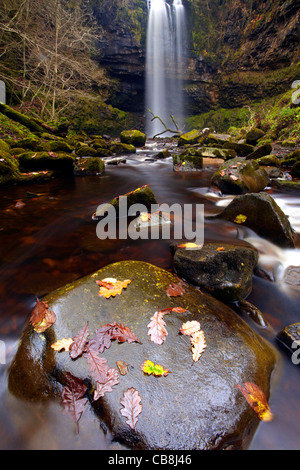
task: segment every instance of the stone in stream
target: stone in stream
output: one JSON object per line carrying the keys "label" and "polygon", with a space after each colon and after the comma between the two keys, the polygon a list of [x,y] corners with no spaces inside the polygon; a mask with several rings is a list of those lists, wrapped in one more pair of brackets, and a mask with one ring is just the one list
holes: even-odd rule
{"label": "stone in stream", "polygon": [[[178,283],[178,278],[168,271],[140,261],[123,261],[102,268],[97,272],[49,294],[43,299],[56,314],[56,322],[43,333],[36,333],[29,322],[25,325],[20,344],[9,373],[9,391],[21,399],[34,401],[60,398],[60,393],[68,372],[85,381],[89,388],[90,405],[112,433],[114,438],[134,449],[188,450],[215,449],[247,449],[260,420],[246,401],[236,385],[248,381],[255,382],[269,398],[271,375],[275,366],[277,356],[273,347],[248,326],[234,311],[214,298],[191,286],[184,286],[185,293],[178,297],[169,297],[166,292],[171,283]],[[91,339],[95,330],[111,322],[122,323],[136,335],[139,341],[133,343],[112,341],[111,346],[99,355],[107,360],[108,367],[116,368],[116,361],[125,361],[128,365],[128,373],[119,377],[119,382],[101,398],[93,402],[93,382],[85,356],[72,360],[68,352],[56,352],[50,346],[59,339],[73,337],[88,323]],[[179,330],[185,321],[200,321],[207,345],[198,362],[193,362],[189,336],[180,335]],[[141,398],[142,409],[134,430],[126,422],[126,418],[120,413],[122,396],[131,386],[137,390]],[[164,343],[159,345],[150,340],[148,325],[155,311],[171,307],[181,307],[185,312],[173,311],[164,315],[165,326],[168,334]],[[95,281],[108,278],[133,280],[120,295],[107,299],[98,295],[99,287]],[[148,359],[170,371],[167,376],[155,377],[144,373],[140,366]]]}
{"label": "stone in stream", "polygon": [[234,302],[246,298],[250,293],[252,289],[252,280],[253,272],[258,260],[258,251],[250,245],[241,246],[211,242],[212,243],[205,243],[202,248],[190,250],[173,245],[175,252],[173,260],[173,265],[177,274],[188,282],[203,288],[213,296],[225,302]]}
{"label": "stone in stream", "polygon": [[[267,193],[261,192],[236,196],[228,206],[219,214],[215,217],[224,219],[236,223],[242,224],[256,232],[259,236],[264,238],[281,247],[295,247],[296,234],[291,226],[288,218],[281,209],[273,198]],[[240,221],[236,218],[243,216]]]}

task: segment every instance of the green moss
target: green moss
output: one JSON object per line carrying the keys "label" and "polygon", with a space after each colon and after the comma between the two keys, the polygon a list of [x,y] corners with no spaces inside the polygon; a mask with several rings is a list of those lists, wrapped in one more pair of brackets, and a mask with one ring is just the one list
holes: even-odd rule
{"label": "green moss", "polygon": [[73,165],[75,158],[70,155],[63,152],[59,152],[54,156],[46,152],[27,152],[18,156],[20,167],[24,172],[51,170],[60,173],[73,173]]}
{"label": "green moss", "polygon": [[87,158],[84,158],[76,160],[74,166],[74,174],[78,176],[94,175],[98,175],[103,173],[105,171],[105,167],[104,163],[100,158],[96,157],[91,157]]}
{"label": "green moss", "polygon": [[140,131],[138,130],[125,130],[121,132],[120,137],[121,142],[126,144],[130,144],[136,147],[142,147],[145,145],[146,139],[146,135]]}
{"label": "green moss", "polygon": [[0,185],[8,185],[14,183],[17,179],[19,175],[19,165],[17,160],[8,152],[0,149]]}

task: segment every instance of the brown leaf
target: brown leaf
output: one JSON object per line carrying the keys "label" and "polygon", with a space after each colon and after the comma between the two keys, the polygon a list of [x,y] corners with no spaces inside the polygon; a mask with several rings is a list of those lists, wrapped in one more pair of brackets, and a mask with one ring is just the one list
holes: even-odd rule
{"label": "brown leaf", "polygon": [[163,319],[163,315],[167,312],[163,312],[158,310],[150,319],[150,323],[146,326],[149,328],[148,335],[150,335],[150,339],[155,343],[161,345],[165,341],[168,334],[167,329],[166,331],[165,325],[166,325]]}
{"label": "brown leaf", "polygon": [[265,395],[263,391],[254,383],[248,382],[243,383],[245,384],[239,385],[241,384],[235,385],[243,394],[248,403],[253,409],[257,414],[260,420],[265,421],[272,421],[274,417],[271,411]]}
{"label": "brown leaf", "polygon": [[128,418],[126,422],[135,432],[135,427],[138,420],[138,416],[142,411],[141,398],[138,392],[135,388],[131,387],[131,388],[124,392],[123,396],[120,401],[124,408],[121,409],[120,412],[124,417]]}
{"label": "brown leaf", "polygon": [[109,368],[106,372],[105,376],[103,377],[102,382],[97,381],[97,385],[96,390],[93,397],[95,401],[104,396],[105,393],[113,391],[112,387],[117,384],[119,383],[119,375],[117,370],[113,368]]}
{"label": "brown leaf", "polygon": [[54,312],[48,310],[48,305],[47,303],[36,298],[36,304],[32,312],[29,320],[34,329],[38,333],[42,333],[51,326],[56,320],[56,316]]}
{"label": "brown leaf", "polygon": [[189,321],[181,325],[180,331],[181,334],[190,336],[192,334],[200,330],[201,329],[200,322],[196,321]]}
{"label": "brown leaf", "polygon": [[206,347],[206,343],[204,334],[205,333],[201,330],[194,333],[190,336],[191,343],[192,345],[192,349],[193,361],[196,362],[198,361],[202,353]]}
{"label": "brown leaf", "polygon": [[119,360],[117,361],[116,362],[117,366],[120,374],[124,376],[125,375],[128,373],[128,368],[129,364],[124,361],[120,360]]}
{"label": "brown leaf", "polygon": [[63,389],[61,395],[63,408],[64,406],[63,414],[68,414],[75,422],[77,426],[77,434],[78,432],[78,422],[84,410],[84,408],[87,402],[87,398],[83,398],[87,390],[87,385],[81,380],[71,375],[68,371],[66,374],[67,385]]}
{"label": "brown leaf", "polygon": [[116,295],[120,295],[122,292],[123,288],[127,288],[128,284],[129,284],[133,281],[129,280],[126,280],[122,281],[112,278],[107,278],[100,281],[96,281],[96,283],[100,286],[99,295],[100,296],[102,296],[106,298],[110,298],[111,296],[115,297]]}
{"label": "brown leaf", "polygon": [[84,351],[87,343],[87,339],[89,334],[89,330],[88,323],[87,323],[84,329],[81,330],[73,339],[73,343],[70,345],[69,350],[70,358],[75,359],[83,354]]}
{"label": "brown leaf", "polygon": [[106,359],[99,356],[97,351],[92,349],[87,346],[86,351],[84,354],[85,359],[86,358],[89,365],[89,371],[96,382],[98,381],[102,383],[105,379],[107,371],[109,368],[107,364],[107,360]]}
{"label": "brown leaf", "polygon": [[170,284],[166,291],[168,296],[171,297],[180,296],[184,294],[185,292],[183,285],[184,283],[181,281],[180,280],[177,284],[175,283]]}
{"label": "brown leaf", "polygon": [[106,349],[110,347],[112,340],[116,340],[120,343],[126,342],[130,343],[139,341],[135,334],[129,328],[122,324],[118,324],[114,322],[105,325],[95,331],[95,336],[89,342],[89,347],[97,350],[101,353]]}

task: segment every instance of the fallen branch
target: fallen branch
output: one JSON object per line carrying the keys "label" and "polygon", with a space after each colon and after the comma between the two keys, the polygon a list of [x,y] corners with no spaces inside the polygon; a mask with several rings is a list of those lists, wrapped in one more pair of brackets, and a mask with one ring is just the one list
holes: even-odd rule
{"label": "fallen branch", "polygon": [[170,115],[172,121],[176,128],[176,130],[170,129],[161,118],[160,116],[155,116],[153,112],[149,109],[148,110],[153,117],[151,120],[151,122],[155,120],[156,119],[158,119],[161,123],[164,126],[165,130],[161,132],[154,135],[153,138],[154,138],[167,132],[169,132],[179,136],[183,134],[184,126],[181,131],[173,115]]}

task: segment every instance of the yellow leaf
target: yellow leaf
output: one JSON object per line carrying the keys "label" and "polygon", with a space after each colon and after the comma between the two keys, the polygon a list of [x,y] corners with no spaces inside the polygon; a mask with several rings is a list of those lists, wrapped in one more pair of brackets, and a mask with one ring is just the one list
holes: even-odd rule
{"label": "yellow leaf", "polygon": [[96,281],[96,283],[100,286],[99,295],[100,296],[102,296],[106,298],[110,298],[111,296],[115,297],[116,295],[120,295],[122,292],[123,288],[125,288],[133,281],[129,280],[126,280],[122,281],[112,278],[107,278],[100,281]]}
{"label": "yellow leaf", "polygon": [[237,215],[234,221],[234,222],[238,224],[242,224],[247,220],[247,216],[242,214],[238,214],[240,215]]}
{"label": "yellow leaf", "polygon": [[64,338],[62,339],[57,341],[51,345],[51,348],[58,352],[64,349],[65,351],[69,351],[69,348],[70,346],[73,342],[73,338]]}
{"label": "yellow leaf", "polygon": [[263,391],[254,383],[250,382],[246,382],[242,385],[238,384],[236,386],[243,394],[248,403],[257,414],[260,420],[269,422],[273,420],[274,417],[271,411],[265,395]]}

